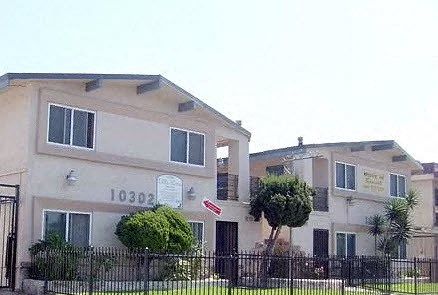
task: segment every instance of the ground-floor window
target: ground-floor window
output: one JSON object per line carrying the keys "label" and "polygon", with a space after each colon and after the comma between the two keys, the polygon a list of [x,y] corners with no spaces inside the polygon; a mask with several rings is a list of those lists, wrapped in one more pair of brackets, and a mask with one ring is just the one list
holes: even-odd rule
{"label": "ground-floor window", "polygon": [[402,259],[406,259],[407,257],[407,245],[406,241],[401,241],[397,246],[395,250],[395,253],[393,254],[394,258]]}
{"label": "ground-floor window", "polygon": [[91,214],[89,213],[70,212],[50,210],[44,210],[43,215],[43,239],[53,233],[57,234],[66,241],[78,246],[86,247],[90,245]]}
{"label": "ground-floor window", "polygon": [[336,254],[340,256],[355,256],[356,254],[356,234],[352,233],[338,233],[340,232],[336,233]]}
{"label": "ground-floor window", "polygon": [[194,240],[197,245],[202,247],[204,242],[204,224],[203,222],[193,221],[189,221],[190,227],[191,227],[194,238]]}

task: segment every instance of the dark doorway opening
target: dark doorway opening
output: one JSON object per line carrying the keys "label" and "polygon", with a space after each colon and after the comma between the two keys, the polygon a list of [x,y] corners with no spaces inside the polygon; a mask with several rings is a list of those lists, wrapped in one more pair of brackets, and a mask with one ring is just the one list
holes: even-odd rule
{"label": "dark doorway opening", "polygon": [[237,284],[238,274],[238,223],[236,222],[217,221],[216,224],[216,264],[215,262],[216,273],[222,278],[230,279],[233,284]]}
{"label": "dark doorway opening", "polygon": [[19,195],[19,185],[14,185],[0,184],[0,288],[6,288],[15,289],[16,260],[17,240],[18,210],[17,206]]}

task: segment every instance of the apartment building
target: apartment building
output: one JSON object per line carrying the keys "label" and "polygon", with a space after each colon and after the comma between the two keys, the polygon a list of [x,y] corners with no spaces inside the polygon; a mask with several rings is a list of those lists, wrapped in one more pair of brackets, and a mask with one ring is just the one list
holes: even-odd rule
{"label": "apartment building", "polygon": [[[21,279],[21,269],[29,259],[28,249],[32,243],[44,238],[50,232],[57,232],[67,241],[80,246],[122,246],[114,234],[116,225],[123,215],[159,204],[164,204],[179,210],[189,219],[196,238],[206,250],[226,251],[252,249],[255,241],[262,240],[260,224],[248,219],[249,180],[249,147],[250,133],[239,124],[229,119],[186,91],[160,75],[86,74],[27,74],[13,73],[0,76],[0,137],[2,141],[0,148],[0,183],[10,185],[1,187],[0,218],[8,221],[0,233],[0,287],[18,287]],[[234,176],[233,195],[229,197],[227,192],[217,199],[216,153],[218,147],[228,147],[230,164],[227,171]],[[206,199],[216,204],[223,211],[214,213],[203,205]]]}
{"label": "apartment building", "polygon": [[[421,165],[416,161],[393,140],[378,141],[346,142],[315,144],[304,144],[301,137],[297,146],[271,150],[250,154],[250,171],[252,176],[261,177],[269,173],[277,174],[288,173],[296,174],[304,180],[315,189],[316,194],[313,199],[313,211],[308,222],[303,227],[290,230],[283,230],[282,238],[287,241],[292,240],[293,249],[298,250],[310,255],[320,256],[335,255],[375,255],[374,239],[368,234],[367,218],[377,213],[382,214],[385,202],[391,198],[404,196],[411,187],[411,177],[412,171],[422,170]],[[406,245],[399,245],[398,255],[402,258],[413,254],[414,249],[410,243],[406,250]],[[265,222],[264,230],[266,238],[269,228]]]}
{"label": "apartment building", "polygon": [[416,234],[418,241],[424,250],[420,254],[429,257],[438,257],[438,163],[431,162],[433,163],[422,163],[423,171],[412,176],[412,186],[422,197],[422,201],[414,213],[417,227]]}

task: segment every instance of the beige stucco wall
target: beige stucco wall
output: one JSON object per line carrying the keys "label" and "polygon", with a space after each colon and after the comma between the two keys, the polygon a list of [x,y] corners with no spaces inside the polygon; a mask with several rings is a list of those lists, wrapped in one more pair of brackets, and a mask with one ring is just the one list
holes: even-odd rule
{"label": "beige stucco wall", "polygon": [[20,87],[11,87],[11,91],[4,91],[0,92],[0,101],[1,105],[0,112],[0,127],[0,137],[1,141],[0,148],[0,175],[16,173],[26,170],[27,158],[26,156],[28,151],[29,118],[28,114],[29,108],[29,103],[27,99],[30,90],[26,87]]}
{"label": "beige stucco wall", "polygon": [[[336,254],[336,232],[345,232],[356,233],[356,250],[358,255],[374,255],[374,239],[367,234],[366,218],[376,214],[382,214],[385,202],[389,200],[389,174],[394,173],[406,176],[407,191],[410,189],[412,163],[400,162],[392,162],[392,156],[396,154],[393,150],[372,151],[368,146],[364,151],[352,152],[348,149],[336,148],[323,148],[313,149],[309,152],[319,156],[312,159],[300,159],[285,163],[282,156],[278,158],[272,157],[251,160],[250,166],[252,175],[262,176],[266,174],[266,166],[282,164],[288,165],[291,171],[303,179],[310,185],[316,187],[328,187],[329,197],[329,212],[321,212],[315,211],[311,213],[308,221],[305,226],[293,229],[292,244],[308,254],[313,254],[313,229],[329,229],[329,254]],[[356,165],[356,191],[335,188],[335,165],[336,161]],[[377,177],[380,181],[377,185],[371,186],[366,180],[365,173],[371,174]],[[265,220],[264,225],[264,237],[268,236],[270,229]],[[280,237],[287,239],[289,230],[285,229]]]}
{"label": "beige stucco wall", "polygon": [[[21,192],[17,270],[23,261],[29,261],[28,247],[42,237],[42,215],[44,209],[89,212],[92,218],[91,241],[95,246],[122,246],[114,234],[116,224],[122,215],[145,208],[137,202],[117,202],[117,192],[123,190],[156,195],[156,180],[159,175],[168,174],[181,178],[183,182],[183,213],[189,220],[204,222],[205,250],[215,250],[215,221],[219,220],[239,222],[239,250],[251,250],[255,242],[261,239],[260,225],[248,218],[248,204],[241,202],[249,199],[249,165],[248,152],[249,138],[237,128],[198,106],[193,110],[186,112],[178,112],[178,104],[189,100],[184,94],[166,85],[158,90],[136,95],[136,87],[142,81],[104,81],[100,89],[90,92],[84,92],[84,81],[14,81],[22,87],[11,87],[0,93],[2,105],[0,123],[14,128],[1,128],[0,136],[8,138],[0,148],[0,160],[4,163],[0,169],[0,181],[7,180],[21,185]],[[88,110],[96,112],[95,149],[89,150],[47,143],[47,123],[49,102]],[[236,142],[236,165],[239,176],[239,202],[219,202],[224,212],[221,217],[217,217],[201,206],[202,198],[216,199],[216,142],[223,139]],[[205,166],[196,166],[170,162],[170,126],[198,132],[205,134]],[[67,185],[65,177],[72,168],[80,178],[74,186]],[[192,200],[185,194],[191,186],[196,190],[196,198]],[[111,189],[115,189],[116,197],[112,200]],[[22,278],[19,271],[18,282]],[[250,238],[242,233],[248,233]]]}
{"label": "beige stucco wall", "polygon": [[414,175],[412,178],[412,187],[418,194],[419,198],[419,202],[418,206],[414,209],[414,216],[415,224],[420,227],[431,228],[434,226],[435,218],[434,214],[435,210],[435,200],[434,191],[435,187],[434,185],[435,181],[433,175],[434,174],[425,174],[421,175]]}
{"label": "beige stucco wall", "polygon": [[423,232],[427,232],[426,237],[419,235],[410,242],[413,254],[420,257],[436,257],[437,253],[437,243],[438,231],[435,225],[435,214],[436,210],[435,201],[435,189],[437,186],[438,181],[434,176],[434,174],[423,174],[412,176],[412,187],[417,193],[419,197],[419,203],[414,212],[414,216],[415,226],[419,227]]}

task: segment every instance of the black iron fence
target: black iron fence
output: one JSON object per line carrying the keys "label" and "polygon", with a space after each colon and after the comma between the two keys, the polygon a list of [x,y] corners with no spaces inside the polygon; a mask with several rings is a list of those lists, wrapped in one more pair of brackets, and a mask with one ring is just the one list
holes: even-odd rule
{"label": "black iron fence", "polygon": [[177,295],[240,294],[244,295],[339,294],[438,294],[438,261],[431,259],[418,259],[396,260],[389,257],[329,257],[325,258],[307,257],[295,257],[284,254],[268,256],[259,253],[243,252],[230,255],[217,253],[187,253],[183,254],[151,253],[146,250],[137,250],[133,251],[107,248],[71,249],[44,250],[32,255],[30,274],[31,278],[43,281],[45,293],[64,294],[147,294],[160,295],[173,294]]}

